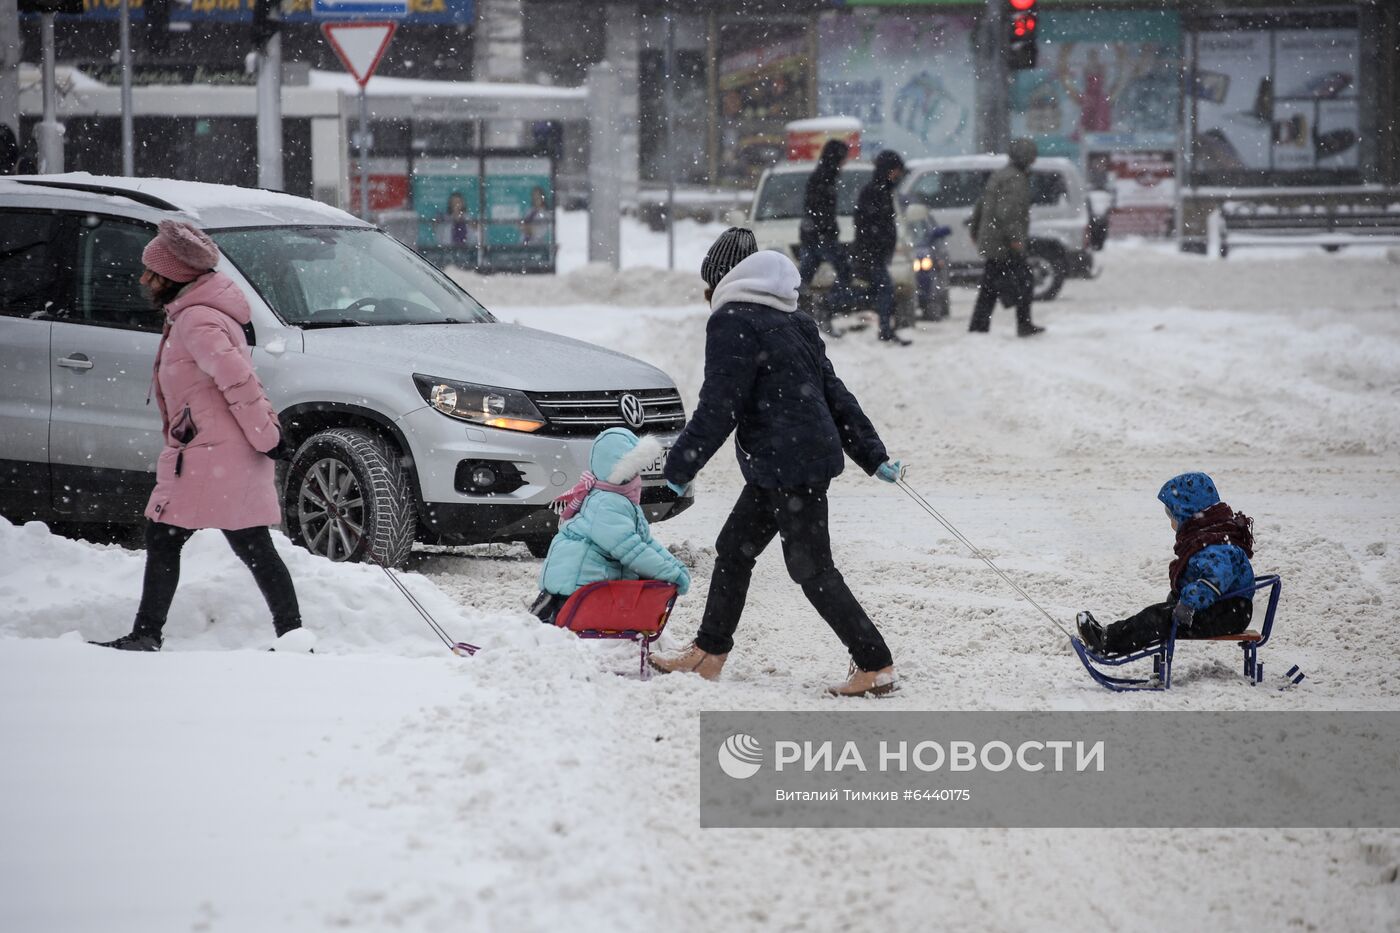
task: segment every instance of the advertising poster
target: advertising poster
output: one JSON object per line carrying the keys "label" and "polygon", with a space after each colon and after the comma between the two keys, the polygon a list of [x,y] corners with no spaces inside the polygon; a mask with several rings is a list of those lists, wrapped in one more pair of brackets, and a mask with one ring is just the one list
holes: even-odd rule
{"label": "advertising poster", "polygon": [[902,12],[873,15],[826,15],[819,23],[818,113],[822,116],[852,116],[863,123],[862,149],[869,158],[885,147],[899,152],[906,158],[976,152],[974,59],[973,54],[974,18],[966,15],[915,15]]}
{"label": "advertising poster", "polygon": [[553,200],[549,160],[545,158],[515,157],[486,159],[486,196],[487,246],[549,246],[553,244]]}
{"label": "advertising poster", "polygon": [[421,159],[416,162],[411,180],[412,205],[419,218],[418,245],[422,247],[475,248],[478,242],[477,220],[479,209],[477,167],[475,160],[443,159]]}
{"label": "advertising poster", "polygon": [[419,217],[419,245],[425,247],[474,248],[484,227],[487,247],[553,246],[553,199],[549,160],[545,158],[487,158],[484,200],[486,223],[479,223],[477,159],[421,159],[415,164],[412,179],[413,206]]}
{"label": "advertising poster", "polygon": [[[1359,124],[1356,104],[1358,61],[1358,32],[1353,29],[1281,30],[1273,34],[1275,45],[1275,169],[1355,167],[1358,163]],[[1282,142],[1299,129],[1301,137],[1291,148]]]}
{"label": "advertising poster", "polygon": [[1196,127],[1193,143],[1196,171],[1208,172],[1270,168],[1273,104],[1271,53],[1271,33],[1257,32],[1201,33],[1197,39],[1197,61],[1192,88],[1196,98]]}
{"label": "advertising poster", "polygon": [[1079,159],[1086,151],[1174,148],[1177,134],[1180,92],[1180,18],[1174,13],[1148,12],[1136,13],[1058,12],[1042,17],[1040,67],[1014,73],[1011,107],[1011,134],[1035,138],[1043,155]]}
{"label": "advertising poster", "polygon": [[765,168],[782,161],[785,149],[785,124],[809,116],[807,87],[810,65],[806,40],[799,34],[781,41],[745,46],[721,56],[717,70],[719,92],[720,172],[723,177],[752,181]]}
{"label": "advertising poster", "polygon": [[1175,167],[1176,155],[1171,149],[1106,153],[1107,171],[1106,186],[1113,195],[1110,229],[1116,235],[1134,235],[1150,237],[1165,237],[1170,235],[1173,227],[1177,188]]}
{"label": "advertising poster", "polygon": [[1356,29],[1270,30],[1200,33],[1197,38],[1197,61],[1191,87],[1196,109],[1196,129],[1192,139],[1195,171],[1206,173],[1248,170],[1294,171],[1358,166],[1359,125],[1357,104],[1358,34]]}

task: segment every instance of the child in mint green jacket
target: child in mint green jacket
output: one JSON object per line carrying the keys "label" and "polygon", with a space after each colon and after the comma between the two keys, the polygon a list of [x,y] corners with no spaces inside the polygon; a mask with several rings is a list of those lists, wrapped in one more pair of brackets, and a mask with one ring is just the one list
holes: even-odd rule
{"label": "child in mint green jacket", "polygon": [[541,593],[530,610],[544,621],[550,621],[572,593],[588,584],[605,580],[651,579],[674,583],[681,595],[687,592],[690,580],[686,567],[651,537],[647,518],[640,507],[642,470],[658,459],[662,452],[659,442],[651,436],[640,438],[625,428],[608,428],[593,441],[588,470],[570,491],[554,502],[561,511],[560,529],[552,542],[540,574]]}

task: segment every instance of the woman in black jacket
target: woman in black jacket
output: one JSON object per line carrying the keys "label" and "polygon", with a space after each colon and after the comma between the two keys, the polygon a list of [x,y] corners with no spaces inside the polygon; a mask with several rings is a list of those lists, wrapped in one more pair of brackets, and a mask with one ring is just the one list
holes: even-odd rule
{"label": "woman in black jacket", "polygon": [[[781,536],[788,573],[852,654],[848,680],[828,688],[835,695],[883,694],[895,688],[895,675],[888,647],[835,568],[830,547],[827,494],[829,481],[843,470],[847,453],[868,473],[892,483],[900,476],[901,464],[888,462],[883,443],[853,395],[836,376],[813,318],[797,310],[798,270],[784,254],[762,250],[729,267],[706,260],[704,268],[714,310],[707,325],[705,376],[697,408],[667,457],[664,474],[672,489],[683,490],[735,429],[737,453],[746,484],[716,542],[716,559],[703,619],[694,642],[677,656],[652,658],[654,666],[663,672],[692,671],[716,680],[731,648],[756,560],[776,534]],[[710,251],[732,255],[731,230]]]}

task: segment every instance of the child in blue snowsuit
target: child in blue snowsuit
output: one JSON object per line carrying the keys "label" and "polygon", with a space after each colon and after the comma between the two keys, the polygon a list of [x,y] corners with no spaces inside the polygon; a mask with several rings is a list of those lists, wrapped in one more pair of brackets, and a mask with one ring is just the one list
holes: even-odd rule
{"label": "child in blue snowsuit", "polygon": [[1079,634],[1085,645],[1103,654],[1127,654],[1161,641],[1167,636],[1174,617],[1179,638],[1204,638],[1242,632],[1248,627],[1254,605],[1249,597],[1222,599],[1222,595],[1253,585],[1254,574],[1250,561],[1253,549],[1252,520],[1221,501],[1212,479],[1202,472],[1184,473],[1169,480],[1158,493],[1176,533],[1175,557],[1169,568],[1171,591],[1167,601],[1147,607],[1132,617],[1104,626],[1087,611],[1077,614]]}
{"label": "child in blue snowsuit", "polygon": [[651,579],[674,583],[681,595],[688,591],[690,580],[686,567],[650,535],[648,521],[640,506],[642,470],[661,456],[661,445],[653,436],[639,438],[626,428],[610,428],[596,437],[590,452],[589,469],[569,492],[554,502],[561,514],[560,528],[552,542],[540,574],[541,592],[530,610],[543,621],[550,622],[570,595],[587,584],[608,580]]}

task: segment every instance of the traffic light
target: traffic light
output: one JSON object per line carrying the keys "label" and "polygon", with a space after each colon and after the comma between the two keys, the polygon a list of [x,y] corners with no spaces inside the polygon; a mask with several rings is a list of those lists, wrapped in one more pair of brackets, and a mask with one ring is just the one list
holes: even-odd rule
{"label": "traffic light", "polygon": [[1038,19],[1037,0],[1005,0],[1008,29],[1006,51],[1008,68],[1014,70],[1034,68],[1038,62],[1037,43]]}

